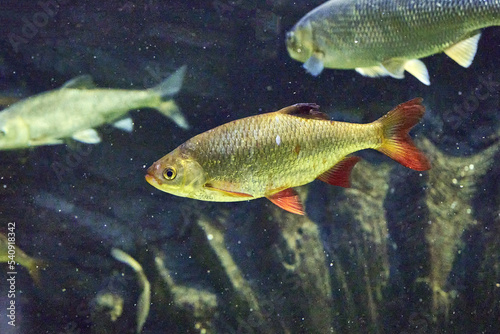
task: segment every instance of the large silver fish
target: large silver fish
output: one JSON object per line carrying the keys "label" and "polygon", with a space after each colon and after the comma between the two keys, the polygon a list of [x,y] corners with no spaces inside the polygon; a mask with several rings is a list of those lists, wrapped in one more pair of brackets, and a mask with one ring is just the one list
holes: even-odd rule
{"label": "large silver fish", "polygon": [[128,111],[141,108],[154,108],[164,115],[170,118],[182,128],[187,128],[188,124],[172,97],[180,90],[186,70],[186,66],[182,66],[168,78],[155,87],[143,90],[101,89],[96,88],[90,76],[86,75],[77,77],[64,84],[61,88],[39,94],[15,103],[0,113],[0,150],[16,149],[42,145],[62,144],[64,138],[72,138],[78,141],[91,144],[100,143],[100,138],[94,128],[109,123],[123,130],[131,131],[133,124],[131,119],[127,117]]}
{"label": "large silver fish", "polygon": [[303,62],[306,70],[316,77],[324,68],[347,69],[354,69],[363,75],[371,77],[388,76],[400,79],[404,77],[405,69],[426,85],[430,84],[427,68],[419,59],[441,52],[445,53],[463,67],[469,67],[476,53],[478,42],[481,34],[480,29],[489,26],[500,25],[500,0],[331,0],[314,9],[302,18],[287,35],[286,43],[289,54],[293,59]]}

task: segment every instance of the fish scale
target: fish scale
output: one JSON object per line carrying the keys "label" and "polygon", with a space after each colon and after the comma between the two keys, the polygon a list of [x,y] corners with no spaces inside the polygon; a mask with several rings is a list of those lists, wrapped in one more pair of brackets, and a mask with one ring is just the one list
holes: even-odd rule
{"label": "fish scale", "polygon": [[[337,163],[342,157],[361,148],[369,148],[375,145],[374,127],[370,125],[362,125],[341,123],[333,121],[305,119],[288,115],[272,114],[266,114],[236,121],[220,127],[211,132],[202,134],[191,139],[196,145],[186,144],[192,148],[189,152],[202,166],[206,172],[213,179],[219,181],[229,181],[236,184],[244,184],[245,179],[253,181],[237,189],[238,191],[262,196],[278,184],[282,187],[292,186],[296,182],[304,184],[312,181],[317,176]],[[253,128],[259,128],[259,135],[257,140],[252,136]],[[279,146],[276,140],[278,134],[282,138]],[[296,152],[299,144],[298,155]],[[267,175],[273,175],[272,179]],[[253,155],[248,154],[253,151]]]}
{"label": "fish scale", "polygon": [[[476,30],[494,24],[500,24],[500,1],[484,1],[480,0],[468,1],[436,1],[422,0],[418,1],[419,6],[412,6],[410,1],[378,1],[381,7],[375,11],[370,5],[374,0],[364,0],[355,2],[359,12],[347,10],[350,6],[343,11],[334,11],[336,7],[332,6],[328,12],[328,22],[317,20],[310,22],[318,34],[329,34],[331,27],[336,25],[336,22],[346,22],[341,31],[345,32],[348,27],[357,27],[349,34],[329,35],[330,44],[341,42],[345,46],[351,46],[353,38],[359,38],[358,43],[370,48],[375,48],[382,51],[380,61],[397,56],[405,51],[411,50],[411,57],[418,58],[432,54],[436,50],[452,44],[451,40],[456,41],[472,30]],[[336,3],[353,3],[353,1],[332,1]],[[441,29],[445,24],[448,29]],[[310,19],[314,17],[312,12]],[[428,43],[431,39],[434,43]]]}

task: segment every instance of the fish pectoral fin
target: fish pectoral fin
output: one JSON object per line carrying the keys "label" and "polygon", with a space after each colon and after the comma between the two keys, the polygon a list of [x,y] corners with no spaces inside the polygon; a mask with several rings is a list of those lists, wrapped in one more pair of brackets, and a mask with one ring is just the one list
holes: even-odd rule
{"label": "fish pectoral fin", "polygon": [[345,188],[350,188],[350,175],[354,165],[362,159],[355,156],[345,158],[336,164],[331,168],[316,178],[320,180],[331,185],[344,187]]}
{"label": "fish pectoral fin", "polygon": [[92,129],[87,129],[76,132],[72,137],[74,140],[88,144],[96,144],[101,142],[101,139],[99,135],[96,130]]}
{"label": "fish pectoral fin", "polygon": [[283,209],[292,213],[300,215],[304,215],[305,213],[303,206],[301,202],[300,198],[297,193],[293,188],[288,188],[283,190],[282,190],[272,194],[273,195],[266,195],[266,199],[267,198],[274,204]]}
{"label": "fish pectoral fin", "polygon": [[389,76],[391,75],[386,68],[382,65],[378,65],[378,66],[367,67],[361,68],[356,68],[355,70],[360,74],[364,76],[369,77],[375,78],[378,77]]}
{"label": "fish pectoral fin", "polygon": [[399,79],[403,79],[404,75],[405,65],[407,61],[406,59],[395,58],[384,61],[381,65],[386,69],[388,73],[391,77]]}
{"label": "fish pectoral fin", "polygon": [[424,63],[421,61],[417,59],[411,59],[406,62],[403,68],[407,71],[419,80],[419,81],[428,86],[430,85],[430,81],[428,71]]}
{"label": "fish pectoral fin", "polygon": [[71,79],[62,85],[61,88],[84,89],[91,89],[96,87],[95,83],[90,75],[81,75]]}
{"label": "fish pectoral fin", "polygon": [[326,120],[330,120],[330,117],[324,113],[319,111],[319,106],[314,103],[300,103],[290,106],[286,107],[276,112],[279,113],[286,114],[299,117],[311,119]]}
{"label": "fish pectoral fin", "polygon": [[133,127],[134,125],[133,120],[129,117],[122,119],[112,124],[113,126],[114,127],[123,131],[130,133],[133,131]]}
{"label": "fish pectoral fin", "polygon": [[444,53],[460,65],[466,68],[470,66],[474,58],[477,51],[478,42],[481,36],[481,32],[477,32],[474,36],[470,37],[459,42],[453,45],[444,51]]}
{"label": "fish pectoral fin", "polygon": [[252,198],[253,196],[249,194],[227,190],[220,188],[217,187],[210,183],[206,183],[203,187],[209,190],[217,191],[231,197],[243,197]]}
{"label": "fish pectoral fin", "polygon": [[318,76],[323,70],[324,69],[324,65],[322,60],[323,56],[323,54],[319,52],[315,52],[303,65],[307,72],[314,76]]}

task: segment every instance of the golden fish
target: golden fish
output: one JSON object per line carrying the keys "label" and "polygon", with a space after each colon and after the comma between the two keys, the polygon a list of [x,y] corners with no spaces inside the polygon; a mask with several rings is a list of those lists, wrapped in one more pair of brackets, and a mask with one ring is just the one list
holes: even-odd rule
{"label": "golden fish", "polygon": [[320,74],[323,68],[354,69],[363,75],[371,77],[390,76],[400,79],[404,77],[405,69],[426,85],[430,84],[427,68],[419,59],[441,52],[445,53],[463,67],[470,67],[477,50],[477,46],[481,33],[479,29],[500,24],[500,0],[423,0],[405,1],[383,0],[331,0],[319,6],[304,16],[287,35],[286,43],[289,54],[293,59],[303,62],[307,71],[315,76]]}
{"label": "golden fish", "polygon": [[358,124],[330,121],[327,115],[321,112],[316,104],[302,103],[293,105],[275,112],[250,117],[230,122],[198,135],[189,140],[153,164],[147,171],[146,180],[155,187],[163,191],[179,196],[208,201],[233,202],[265,197],[281,208],[297,214],[305,214],[297,193],[292,188],[312,182],[316,178],[333,185],[348,187],[350,171],[360,158],[345,156],[359,150],[370,148],[378,150],[407,167],[420,171],[430,169],[430,164],[425,156],[413,144],[408,134],[409,130],[421,119],[425,110],[419,97],[400,105],[378,120],[368,124]]}

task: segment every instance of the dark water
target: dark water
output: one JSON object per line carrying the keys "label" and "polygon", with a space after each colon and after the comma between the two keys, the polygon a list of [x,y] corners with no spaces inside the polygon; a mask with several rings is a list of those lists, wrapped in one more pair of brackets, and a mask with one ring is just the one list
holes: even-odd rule
{"label": "dark water", "polygon": [[[133,333],[136,329],[137,302],[143,290],[136,272],[110,255],[112,247],[122,249],[138,261],[151,285],[151,306],[142,333],[498,333],[500,329],[500,206],[499,150],[500,28],[485,28],[473,65],[465,70],[443,54],[424,59],[433,82],[428,88],[409,75],[404,80],[365,78],[353,71],[326,70],[317,78],[310,76],[286,52],[284,36],[294,23],[322,1],[297,4],[291,1],[110,1],[6,1],[0,3],[0,96],[23,98],[56,88],[77,75],[90,73],[99,87],[141,89],[154,86],[185,63],[188,69],[183,88],[175,98],[192,127],[186,131],[150,108],[130,112],[136,127],[130,134],[106,125],[98,129],[103,139],[99,145],[70,144],[0,152],[0,232],[7,236],[9,223],[15,223],[16,248],[46,262],[37,287],[25,268],[18,265],[14,298],[9,297],[8,268],[2,264],[0,286],[0,333]],[[265,199],[236,203],[210,203],[176,197],[156,190],[144,181],[145,170],[150,164],[196,134],[235,119],[278,109],[299,102],[315,102],[336,121],[368,122],[378,118],[399,103],[421,95],[427,110],[424,120],[411,132],[416,142],[433,163],[430,172],[413,172],[372,150],[358,153],[365,160],[354,168],[351,189],[333,187],[316,181],[297,190],[305,201],[307,217],[285,213]],[[15,328],[5,315],[12,299],[15,303]],[[68,105],[67,117],[72,118],[72,107]]]}

